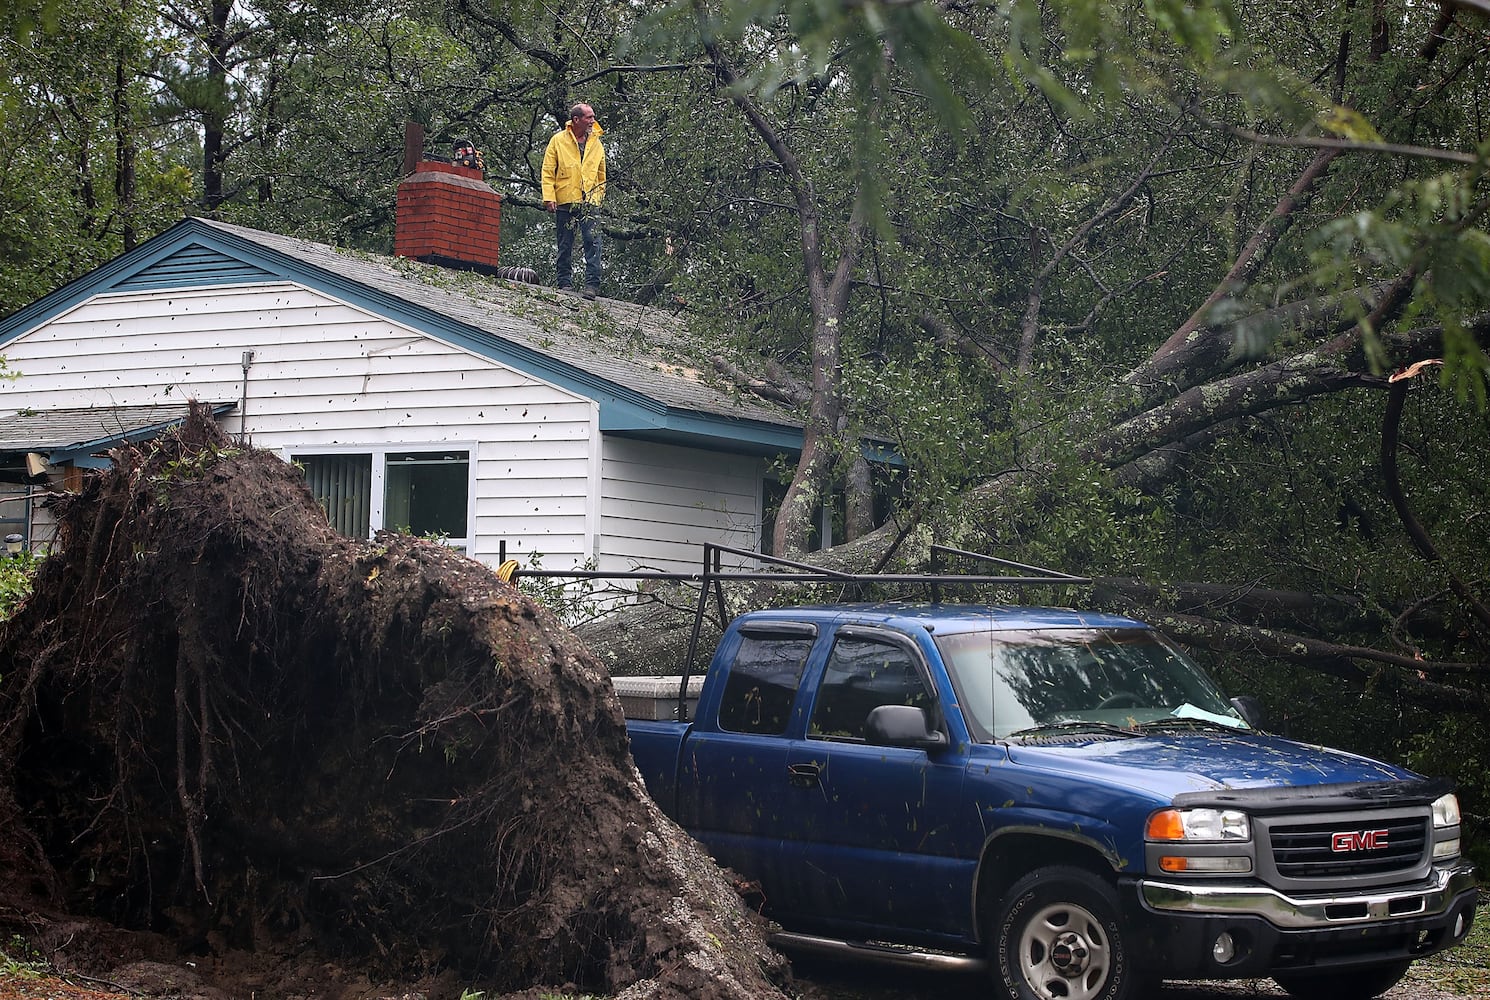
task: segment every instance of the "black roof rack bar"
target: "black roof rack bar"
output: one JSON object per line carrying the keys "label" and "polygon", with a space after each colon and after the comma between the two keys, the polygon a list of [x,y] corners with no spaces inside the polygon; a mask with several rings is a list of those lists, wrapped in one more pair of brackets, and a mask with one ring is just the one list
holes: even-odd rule
{"label": "black roof rack bar", "polygon": [[826,568],[807,563],[774,556],[756,551],[714,543],[704,543],[706,565],[709,560],[709,552],[714,554],[714,569],[718,571],[718,554],[727,553],[753,559],[763,563],[794,569],[809,575],[823,575],[850,582],[864,575]]}
{"label": "black roof rack bar", "polygon": [[[514,582],[520,577],[574,580],[604,579],[617,580],[652,580],[700,584],[699,598],[684,660],[676,718],[688,722],[687,691],[697,654],[712,584],[722,631],[730,621],[723,585],[725,581],[861,584],[929,584],[933,603],[939,603],[941,585],[1045,586],[1056,584],[1090,584],[1091,579],[983,554],[940,545],[931,545],[933,569],[939,566],[943,556],[949,555],[985,561],[1034,574],[1026,576],[954,574],[938,572],[911,574],[855,573],[825,568],[737,547],[704,542],[701,572],[570,570],[546,570],[514,569],[510,577]],[[721,556],[727,553],[783,569],[774,571],[723,570]],[[500,559],[506,561],[505,541],[500,546]]]}
{"label": "black roof rack bar", "polygon": [[[1059,583],[1088,584],[1092,579],[943,546],[933,546],[933,551],[985,560],[1036,574],[1027,576],[931,572],[898,574],[858,573],[828,569],[747,550],[704,543],[706,565],[701,572],[580,570],[537,570],[517,567],[513,572],[513,578],[649,580],[705,584],[716,581],[750,581],[757,582],[788,581],[812,583],[993,584],[1033,586]],[[733,570],[720,569],[720,553],[735,554],[791,569],[796,572]]]}
{"label": "black roof rack bar", "polygon": [[1091,578],[1081,577],[1055,570],[1021,563],[999,557],[941,545],[933,544],[931,548],[934,559],[939,553],[986,561],[1035,574],[1039,574],[1054,580],[1075,583],[1091,583]]}
{"label": "black roof rack bar", "polygon": [[642,571],[620,572],[585,570],[540,570],[518,569],[512,572],[513,578],[574,579],[660,580],[685,583],[707,583],[725,581],[828,583],[955,584],[1004,584],[1025,586],[1091,583],[1089,579],[1071,576],[1060,577],[952,574],[856,574],[847,576],[833,573],[791,573],[723,570],[704,574]]}
{"label": "black roof rack bar", "polygon": [[[989,562],[1041,576],[1032,578],[1012,578],[1007,582],[1019,584],[1048,583],[1060,582],[1086,584],[1091,583],[1090,578],[1079,577],[1043,567],[1029,565],[998,557],[942,545],[932,544],[931,549],[932,572],[940,577],[941,557],[949,555]],[[931,584],[932,603],[941,603],[940,580]]]}

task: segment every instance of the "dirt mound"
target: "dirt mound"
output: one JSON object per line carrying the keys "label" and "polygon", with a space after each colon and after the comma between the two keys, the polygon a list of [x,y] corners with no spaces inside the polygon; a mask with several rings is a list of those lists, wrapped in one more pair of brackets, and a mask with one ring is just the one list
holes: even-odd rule
{"label": "dirt mound", "polygon": [[295,469],[268,453],[235,446],[201,413],[150,449],[116,451],[112,470],[90,478],[81,494],[58,501],[60,553],[42,564],[31,600],[0,632],[0,917],[38,938],[71,915],[101,919],[227,971],[248,956],[304,974],[327,965],[392,982],[423,978],[506,993],[546,984],[611,995],[719,998],[774,996],[782,967],[714,864],[648,800],[628,756],[624,723],[602,666],[538,606],[481,565],[433,542],[385,534],[369,545],[335,535]]}

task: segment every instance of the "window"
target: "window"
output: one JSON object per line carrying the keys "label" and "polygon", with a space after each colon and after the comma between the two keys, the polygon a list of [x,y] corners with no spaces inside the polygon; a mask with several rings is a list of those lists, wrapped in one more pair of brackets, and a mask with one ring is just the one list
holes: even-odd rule
{"label": "window", "polygon": [[307,484],[325,512],[333,528],[341,534],[356,538],[366,538],[371,536],[371,501],[372,457],[368,455],[297,455],[294,459],[304,467]]}
{"label": "window", "polygon": [[469,465],[466,453],[417,452],[388,455],[386,465],[384,519],[385,525],[417,535],[436,535],[463,539],[467,534],[467,520]]}
{"label": "window", "polygon": [[813,643],[811,636],[759,636],[746,634],[728,673],[719,714],[719,728],[732,732],[779,735],[785,733],[805,663]]}
{"label": "window", "polygon": [[[28,476],[24,462],[0,468],[0,539],[7,539],[13,536],[20,536],[23,548],[29,544],[31,532],[32,488],[26,484],[35,480]],[[7,547],[0,547],[0,558],[9,553]]]}
{"label": "window", "polygon": [[985,631],[939,634],[935,637],[969,724],[980,741],[1000,740],[1019,730],[1071,721],[1098,721],[1126,727],[1172,717],[1201,717],[1240,727],[1241,719],[1206,675],[1178,651],[1144,628],[1109,629],[1050,629],[1038,631]]}
{"label": "window", "polygon": [[403,531],[417,535],[439,536],[458,549],[470,547],[470,462],[467,450],[319,453],[293,453],[290,458],[304,468],[307,484],[337,531],[350,537],[366,538],[379,529]]}
{"label": "window", "polygon": [[883,705],[907,705],[929,710],[934,703],[924,683],[914,655],[900,646],[856,637],[841,637],[835,643],[820,684],[809,732],[810,736],[860,740],[865,739],[865,724],[871,711]]}

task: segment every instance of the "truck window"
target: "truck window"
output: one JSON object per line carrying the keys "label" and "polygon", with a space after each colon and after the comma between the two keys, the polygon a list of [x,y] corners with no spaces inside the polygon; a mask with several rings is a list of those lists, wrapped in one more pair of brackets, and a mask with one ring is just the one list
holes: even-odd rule
{"label": "truck window", "polygon": [[1221,693],[1196,665],[1147,629],[1052,629],[1037,631],[981,631],[935,636],[969,726],[980,741],[1004,738],[1023,729],[1079,721],[1104,722],[1124,728],[1168,718],[1203,717],[1225,725],[1246,726]]}
{"label": "truck window", "polygon": [[863,740],[865,736],[865,723],[870,712],[881,705],[907,705],[928,709],[934,704],[927,690],[913,654],[898,645],[859,638],[840,637],[834,644],[818,692],[809,729],[809,737]]}
{"label": "truck window", "polygon": [[719,713],[719,725],[722,730],[741,733],[781,735],[785,733],[805,663],[813,643],[812,637],[745,635],[728,673]]}

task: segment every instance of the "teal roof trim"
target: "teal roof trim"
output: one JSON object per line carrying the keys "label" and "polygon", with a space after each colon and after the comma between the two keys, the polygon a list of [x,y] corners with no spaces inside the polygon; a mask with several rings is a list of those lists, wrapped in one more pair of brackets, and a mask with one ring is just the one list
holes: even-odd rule
{"label": "teal roof trim", "polygon": [[866,440],[861,443],[861,453],[866,460],[873,464],[887,465],[899,467],[907,467],[908,463],[904,456],[890,443],[882,441]]}
{"label": "teal roof trim", "polygon": [[639,411],[619,403],[611,407],[601,406],[600,428],[602,432],[669,443],[684,444],[702,437],[714,438],[722,450],[748,454],[773,456],[784,452],[799,453],[803,445],[803,432],[798,429],[748,420],[727,421],[711,415],[672,410],[664,414]]}
{"label": "teal roof trim", "polygon": [[198,287],[229,283],[243,283],[270,280],[291,280],[295,270],[287,261],[274,266],[267,259],[247,259],[217,246],[216,231],[189,217],[154,238],[26,306],[0,322],[0,346],[96,295],[113,292]]}
{"label": "teal roof trim", "polygon": [[[144,276],[153,274],[162,279],[168,271],[182,272],[179,264],[164,264],[161,271],[151,271],[157,266],[180,254],[196,251],[199,261],[215,257],[224,261],[230,256],[220,252],[213,254],[212,231],[194,219],[188,218],[131,251],[121,255],[15,312],[0,322],[0,346],[29,330],[63,313],[95,295],[122,290],[135,280],[148,281]],[[257,263],[240,260],[240,269],[245,264],[257,272],[253,278],[239,276],[238,281],[289,278],[287,269],[270,270]],[[171,287],[212,284],[206,277],[192,283],[183,275]],[[144,287],[168,287],[162,283],[154,283]],[[218,271],[226,271],[219,262]]]}
{"label": "teal roof trim", "polygon": [[0,326],[0,346],[95,296],[134,289],[200,288],[214,283],[287,280],[414,327],[449,343],[531,374],[565,389],[596,400],[605,408],[606,400],[625,401],[640,411],[653,410],[662,418],[667,405],[533,350],[429,310],[311,265],[196,219],[185,218],[159,236],[10,315]]}

